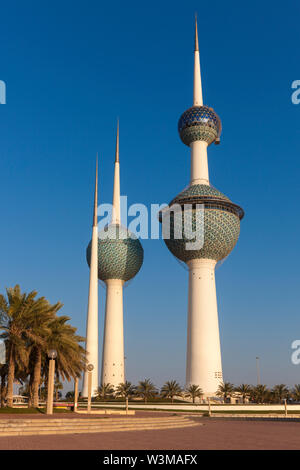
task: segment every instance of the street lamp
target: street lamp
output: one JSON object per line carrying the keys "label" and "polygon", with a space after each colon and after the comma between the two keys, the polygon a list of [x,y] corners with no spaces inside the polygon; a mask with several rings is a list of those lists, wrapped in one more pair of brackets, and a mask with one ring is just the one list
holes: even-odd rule
{"label": "street lamp", "polygon": [[284,403],[285,415],[286,418],[288,414],[287,411],[287,399],[285,398],[283,399]]}
{"label": "street lamp", "polygon": [[74,383],[74,412],[77,412],[78,402],[78,377],[76,377]]}
{"label": "street lamp", "polygon": [[91,404],[92,386],[92,372],[94,368],[94,365],[90,363],[90,364],[87,365],[88,377],[88,405],[87,412],[90,413],[91,411]]}
{"label": "street lamp", "polygon": [[256,356],[256,361],[257,377],[257,385],[260,385],[260,376],[259,363],[259,359],[261,358],[257,357]]}
{"label": "street lamp", "polygon": [[53,404],[54,386],[55,364],[55,360],[57,356],[57,351],[53,349],[52,349],[48,351],[49,365],[48,380],[47,401],[47,414],[53,414]]}

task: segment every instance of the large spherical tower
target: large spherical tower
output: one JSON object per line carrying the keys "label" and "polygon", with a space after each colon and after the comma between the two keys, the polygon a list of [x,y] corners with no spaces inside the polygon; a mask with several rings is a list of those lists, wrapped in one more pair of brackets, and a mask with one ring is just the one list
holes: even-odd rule
{"label": "large spherical tower", "polygon": [[[106,303],[102,363],[101,383],[116,386],[121,383],[125,382],[124,349],[123,318],[123,287],[126,282],[130,280],[137,274],[141,267],[143,262],[143,248],[138,238],[125,227],[121,225],[120,208],[120,177],[119,154],[119,125],[117,135],[114,181],[113,204],[113,211],[111,224],[107,226],[99,233],[98,244],[98,278],[106,284]],[[92,240],[87,249],[87,259],[90,265],[92,246]]]}
{"label": "large spherical tower", "polygon": [[225,258],[233,249],[238,239],[240,230],[240,221],[244,214],[243,210],[222,193],[210,185],[207,158],[207,146],[220,143],[221,121],[216,112],[210,107],[203,105],[197,26],[196,20],[194,63],[194,95],[193,106],[183,113],[179,120],[178,129],[181,141],[191,148],[191,178],[190,185],[173,199],[167,208],[160,213],[160,220],[163,224],[164,241],[172,254],[187,265],[189,272],[188,316],[186,386],[194,384],[200,386],[206,396],[214,396],[221,381],[223,382],[215,279],[215,267],[217,262]]}

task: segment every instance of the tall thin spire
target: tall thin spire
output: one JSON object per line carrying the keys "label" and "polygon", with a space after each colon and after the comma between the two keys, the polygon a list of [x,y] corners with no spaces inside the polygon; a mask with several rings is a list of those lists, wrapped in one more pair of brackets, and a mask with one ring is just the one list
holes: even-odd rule
{"label": "tall thin spire", "polygon": [[116,143],[115,160],[114,178],[113,199],[113,204],[112,223],[115,224],[120,224],[121,222],[120,209],[120,175],[119,152],[119,122],[118,120],[117,129]]}
{"label": "tall thin spire", "polygon": [[203,104],[202,89],[201,77],[200,66],[199,47],[198,38],[197,15],[196,14],[195,19],[195,40],[194,61],[194,92],[193,105],[196,106],[202,106]]}
{"label": "tall thin spire", "polygon": [[97,226],[97,217],[98,199],[98,154],[97,152],[96,161],[96,169],[95,182],[95,186],[94,203],[93,222],[93,227]]}
{"label": "tall thin spire", "polygon": [[119,120],[118,118],[117,125],[117,130],[116,145],[115,158],[115,162],[119,162]]}
{"label": "tall thin spire", "polygon": [[[95,367],[91,376],[92,380],[92,397],[97,393],[98,385],[98,357],[99,353],[98,348],[98,232],[97,217],[98,195],[98,156],[97,154],[96,163],[95,188],[93,216],[92,239],[90,245],[90,269],[89,288],[88,307],[86,329],[86,341],[87,361]],[[84,376],[82,393],[84,397],[88,397],[89,383],[89,372],[85,369]]]}
{"label": "tall thin spire", "polygon": [[199,51],[198,35],[197,20],[197,13],[195,13],[195,51]]}

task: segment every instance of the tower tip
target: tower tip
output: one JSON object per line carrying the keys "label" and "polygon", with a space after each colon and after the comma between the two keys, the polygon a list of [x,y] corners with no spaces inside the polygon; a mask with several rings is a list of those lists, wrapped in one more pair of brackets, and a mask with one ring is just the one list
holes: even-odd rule
{"label": "tower tip", "polygon": [[199,51],[198,35],[197,20],[197,13],[195,13],[195,51]]}
{"label": "tower tip", "polygon": [[198,36],[197,15],[196,13],[195,16],[195,41],[194,62],[194,92],[193,105],[196,106],[203,106],[202,87],[201,79],[200,64],[199,49]]}
{"label": "tower tip", "polygon": [[116,145],[115,162],[119,162],[119,119],[118,117],[117,124],[117,130]]}

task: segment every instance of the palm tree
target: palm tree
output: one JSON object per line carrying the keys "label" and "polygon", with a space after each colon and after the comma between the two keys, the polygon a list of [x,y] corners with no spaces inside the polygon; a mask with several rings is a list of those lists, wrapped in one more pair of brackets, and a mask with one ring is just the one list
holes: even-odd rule
{"label": "palm tree", "polygon": [[125,383],[121,383],[117,386],[116,391],[116,396],[121,397],[126,399],[135,394],[135,387],[133,386],[131,382],[127,381]]}
{"label": "palm tree", "polygon": [[300,400],[300,384],[296,384],[293,389],[292,392],[292,397],[295,401],[299,402]]}
{"label": "palm tree", "polygon": [[241,396],[242,396],[243,404],[247,400],[245,399],[250,397],[252,388],[251,385],[246,384],[242,384],[238,386],[233,390],[236,392]]}
{"label": "palm tree", "polygon": [[203,396],[203,390],[197,385],[192,385],[194,384],[188,386],[185,393],[186,396],[192,398],[192,402],[195,403],[195,399],[200,397]]}
{"label": "palm tree", "polygon": [[43,296],[35,301],[35,307],[28,322],[28,326],[31,328],[35,335],[31,340],[32,342],[30,353],[29,363],[31,367],[29,367],[30,371],[30,391],[33,398],[33,406],[38,408],[39,400],[39,389],[41,381],[41,374],[42,358],[43,352],[47,352],[47,340],[51,332],[49,325],[51,321],[53,321],[57,312],[63,305],[59,302],[53,305],[51,305]]}
{"label": "palm tree", "polygon": [[224,382],[220,384],[217,391],[216,390],[216,395],[223,398],[224,402],[230,397],[233,395],[234,391],[234,386],[232,383],[228,382]]}
{"label": "palm tree", "polygon": [[44,354],[43,353],[42,364],[43,376],[47,381],[48,373],[48,365],[49,363],[46,351],[53,349],[57,350],[56,367],[56,376],[69,381],[73,378],[80,378],[81,372],[85,369],[86,363],[86,353],[84,348],[79,344],[86,339],[76,334],[77,328],[74,327],[67,323],[71,319],[67,316],[63,315],[64,316],[56,316],[49,322],[48,326],[50,332],[48,336]]}
{"label": "palm tree", "polygon": [[45,379],[48,373],[48,362],[47,351],[52,348],[57,350],[56,371],[57,380],[61,374],[63,379],[69,380],[73,377],[80,377],[80,373],[84,369],[86,361],[84,348],[79,343],[84,341],[83,337],[76,335],[76,329],[68,323],[69,317],[65,316],[58,317],[56,314],[63,304],[59,303],[52,305],[43,297],[36,299],[37,292],[33,291],[28,294],[22,294],[18,285],[13,288],[7,289],[7,299],[1,294],[0,299],[0,330],[2,330],[0,337],[5,340],[6,345],[8,369],[7,378],[7,405],[12,407],[13,382],[17,372],[21,374],[22,381],[29,373],[29,405],[33,397],[33,406],[38,407],[39,389],[41,381],[41,369]]}
{"label": "palm tree", "polygon": [[100,399],[105,400],[112,397],[114,393],[114,387],[109,383],[105,384],[103,384],[98,388],[97,393],[97,399]]}
{"label": "palm tree", "polygon": [[174,401],[174,397],[177,396],[181,396],[182,394],[182,389],[177,381],[173,380],[175,381],[167,381],[163,386],[161,389],[161,395],[166,398],[171,398],[172,404]]}
{"label": "palm tree", "polygon": [[33,330],[28,324],[35,306],[35,299],[37,292],[33,291],[28,294],[22,294],[19,285],[14,286],[16,287],[6,289],[7,299],[2,295],[0,295],[0,316],[1,320],[0,327],[1,332],[0,338],[5,340],[7,351],[8,362],[7,385],[7,405],[12,408],[13,402],[13,384],[15,377],[16,368],[23,370],[28,366],[30,347],[30,340],[38,341],[38,337]]}
{"label": "palm tree", "polygon": [[147,400],[154,397],[157,393],[157,390],[155,386],[151,381],[150,379],[145,379],[144,381],[140,381],[136,389],[136,394],[144,399],[144,402],[147,403]]}
{"label": "palm tree", "polygon": [[257,403],[262,403],[266,402],[270,400],[270,392],[266,385],[265,385],[260,384],[252,388],[251,394],[251,398]]}
{"label": "palm tree", "polygon": [[275,402],[279,402],[280,403],[283,399],[288,397],[289,393],[289,391],[288,387],[284,384],[276,384],[271,391],[271,393],[273,397]]}

